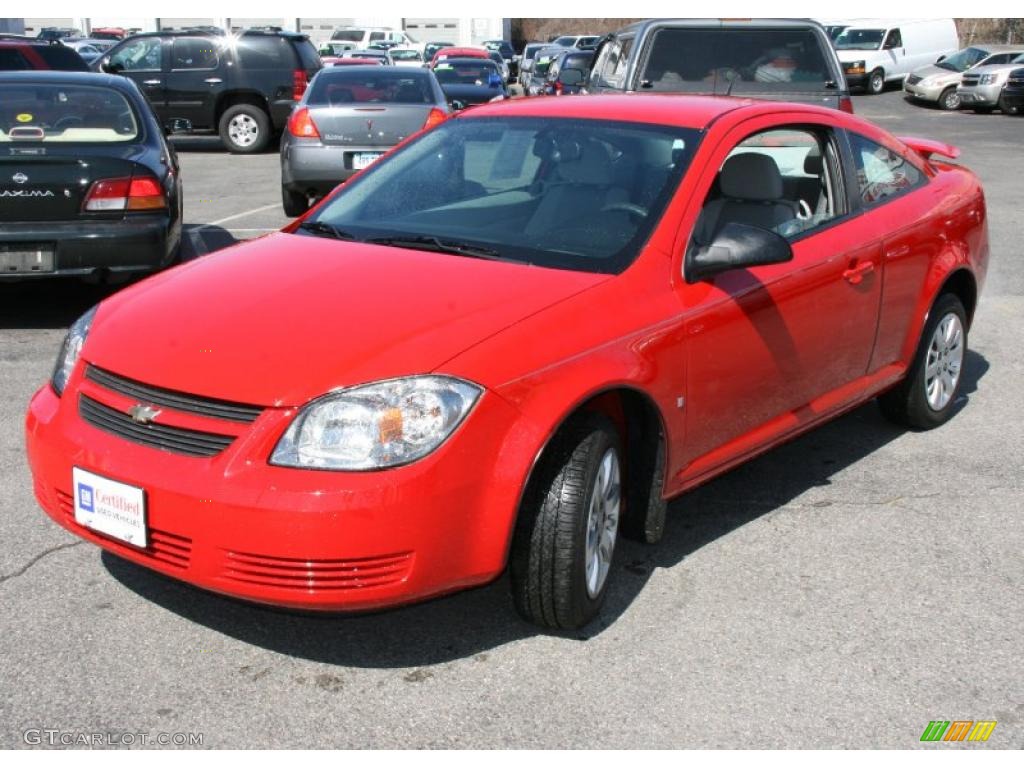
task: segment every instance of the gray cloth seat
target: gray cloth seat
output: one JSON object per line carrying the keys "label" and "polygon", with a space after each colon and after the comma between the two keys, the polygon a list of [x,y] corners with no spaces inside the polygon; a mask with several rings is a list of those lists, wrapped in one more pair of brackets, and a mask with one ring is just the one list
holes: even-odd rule
{"label": "gray cloth seat", "polygon": [[767,155],[754,152],[745,152],[728,157],[718,176],[720,197],[709,202],[705,205],[696,228],[697,242],[709,244],[726,223],[738,223],[774,231],[787,222],[797,218],[799,210],[799,203],[783,198],[783,180],[775,160]]}
{"label": "gray cloth seat", "polygon": [[591,140],[580,141],[557,139],[544,151],[545,161],[553,164],[552,179],[544,185],[539,204],[525,226],[526,235],[541,235],[567,225],[571,226],[590,220],[596,221],[608,216],[600,211],[612,203],[628,201],[628,192],[616,184],[612,158],[604,144]]}

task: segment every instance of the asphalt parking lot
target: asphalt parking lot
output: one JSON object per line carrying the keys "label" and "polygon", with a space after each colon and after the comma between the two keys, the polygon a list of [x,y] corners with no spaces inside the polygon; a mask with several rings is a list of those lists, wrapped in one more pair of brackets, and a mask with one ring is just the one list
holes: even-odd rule
{"label": "asphalt parking lot", "polygon": [[[950,423],[932,433],[908,433],[886,423],[872,403],[713,482],[672,504],[665,541],[656,549],[623,543],[603,619],[578,634],[542,634],[515,616],[504,577],[490,586],[405,609],[355,617],[314,617],[271,611],[201,592],[112,557],[58,529],[35,505],[23,448],[22,423],[28,397],[49,375],[65,326],[109,290],[69,284],[0,286],[0,580],[0,749],[24,746],[25,729],[128,733],[194,732],[212,747],[915,747],[930,720],[997,720],[987,744],[928,744],[929,749],[1024,748],[1024,502],[1021,404],[1024,400],[1024,278],[1019,255],[1024,180],[1019,157],[1024,118],[945,112],[906,104],[897,91],[878,97],[855,97],[855,110],[899,134],[940,138],[963,147],[962,160],[983,177],[989,205],[993,262],[973,330],[961,410]],[[211,139],[179,140],[185,190],[188,259],[282,226],[277,155],[228,156]]]}

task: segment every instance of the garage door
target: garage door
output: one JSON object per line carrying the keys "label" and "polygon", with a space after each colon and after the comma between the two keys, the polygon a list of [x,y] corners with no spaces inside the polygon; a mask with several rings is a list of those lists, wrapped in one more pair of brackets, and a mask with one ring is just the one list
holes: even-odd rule
{"label": "garage door", "polygon": [[423,18],[419,19],[411,18],[405,18],[405,28],[411,37],[420,42],[428,43],[433,41],[462,43],[461,28],[458,18]]}

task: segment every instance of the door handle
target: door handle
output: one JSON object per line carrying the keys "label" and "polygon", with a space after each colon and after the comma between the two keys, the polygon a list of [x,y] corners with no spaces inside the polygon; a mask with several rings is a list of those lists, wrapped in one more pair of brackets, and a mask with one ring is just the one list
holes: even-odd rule
{"label": "door handle", "polygon": [[204,80],[205,83],[210,84],[219,84],[223,82],[222,78],[215,77],[211,77]]}
{"label": "door handle", "polygon": [[148,86],[159,85],[163,82],[159,79],[152,79],[143,81],[143,84]]}
{"label": "door handle", "polygon": [[869,261],[862,262],[846,270],[842,274],[843,278],[847,280],[850,284],[856,285],[861,283],[864,277],[874,271],[874,264]]}

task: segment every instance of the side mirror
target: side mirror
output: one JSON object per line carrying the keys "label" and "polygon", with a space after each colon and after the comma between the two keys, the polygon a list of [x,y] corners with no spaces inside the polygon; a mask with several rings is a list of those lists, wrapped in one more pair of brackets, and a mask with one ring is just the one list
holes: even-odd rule
{"label": "side mirror", "polygon": [[936,59],[936,63],[940,63],[946,59],[948,57],[945,55],[941,55]]}
{"label": "side mirror", "polygon": [[561,71],[559,75],[560,82],[565,86],[577,86],[582,84],[584,80],[583,72],[579,69],[569,68]]}
{"label": "side mirror", "polygon": [[687,254],[685,269],[688,283],[699,282],[725,271],[786,262],[794,257],[789,243],[785,238],[771,231],[738,223],[727,223],[708,246],[694,246]]}
{"label": "side mirror", "polygon": [[460,100],[453,100],[449,103],[453,111],[460,111],[466,109],[466,103]]}
{"label": "side mirror", "polygon": [[193,130],[192,124],[189,120],[181,118],[173,118],[165,123],[165,131],[166,135],[173,135],[190,134]]}

